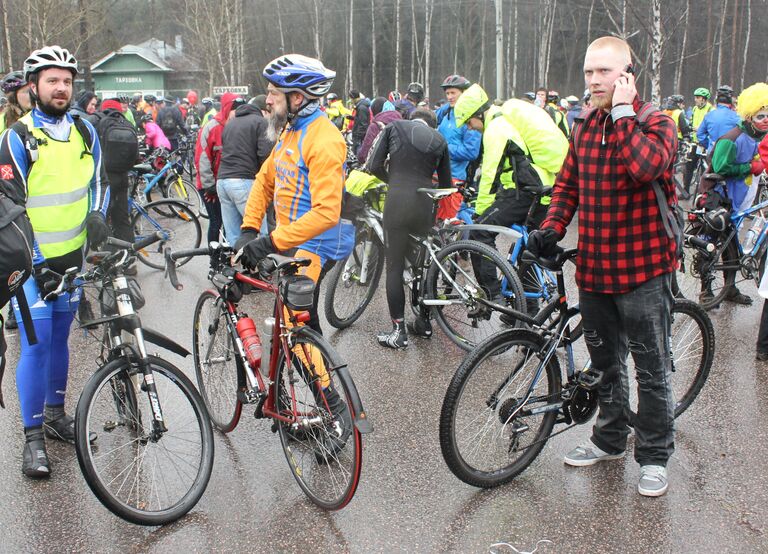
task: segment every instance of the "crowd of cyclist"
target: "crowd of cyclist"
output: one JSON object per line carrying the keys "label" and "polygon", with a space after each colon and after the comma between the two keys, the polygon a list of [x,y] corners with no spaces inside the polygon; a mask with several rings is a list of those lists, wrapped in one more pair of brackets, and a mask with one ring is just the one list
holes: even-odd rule
{"label": "crowd of cyclist", "polygon": [[[200,100],[193,90],[183,99],[136,94],[99,99],[92,91],[80,92],[66,115],[53,110],[59,119],[51,123],[39,114],[47,137],[60,122],[89,121],[91,139],[98,135],[107,158],[111,148],[107,133],[101,133],[102,121],[123,118],[136,133],[149,149],[177,150],[183,137],[193,135],[195,178],[209,215],[209,241],[223,237],[238,250],[241,263],[251,267],[271,252],[290,252],[312,259],[305,272],[317,284],[334,263],[348,256],[354,242],[354,226],[342,210],[343,184],[349,164],[357,163],[390,186],[383,217],[387,240],[387,297],[392,327],[376,336],[380,345],[396,349],[407,347],[409,334],[428,338],[433,334],[427,310],[408,326],[405,321],[402,276],[409,233],[422,234],[434,223],[433,203],[416,189],[438,187],[476,188],[476,222],[495,225],[525,224],[533,201],[537,204],[528,223],[533,232],[550,212],[544,230],[531,234],[531,248],[543,253],[565,233],[552,218],[548,193],[564,166],[573,174],[567,158],[576,145],[575,133],[592,108],[604,109],[603,98],[566,96],[541,86],[518,99],[492,100],[482,86],[459,75],[446,76],[441,87],[445,97],[432,106],[421,83],[412,82],[402,94],[396,90],[369,99],[357,89],[349,90],[347,104],[332,90],[335,74],[316,60],[292,54],[274,59],[262,73],[268,82],[267,94],[248,99],[231,93]],[[717,193],[731,200],[734,210],[753,201],[752,177],[763,173],[768,155],[768,85],[759,82],[736,96],[729,86],[718,87],[713,107],[708,88],[694,90],[695,105],[688,113],[681,95],[670,96],[662,107],[675,123],[678,139],[698,142],[710,153],[710,169],[728,179],[701,197],[702,204]],[[8,74],[1,83],[7,100],[1,125],[9,129],[32,108],[38,93],[30,94],[31,76],[50,68],[76,73],[76,62],[67,50],[48,46],[21,71]],[[111,188],[83,223],[96,244],[103,234],[101,213],[117,237],[132,240],[131,229],[126,227],[127,165],[110,172],[107,159],[104,180]],[[42,413],[24,419],[28,437],[23,466],[26,475],[41,477],[50,473],[39,423]],[[482,260],[471,260],[478,281],[493,300],[500,297],[500,282]],[[58,403],[54,412],[45,411],[45,421],[61,422],[46,436],[71,440],[71,421]],[[469,238],[494,246],[495,234],[476,229]],[[726,298],[744,305],[752,301],[735,288]],[[320,330],[315,305],[309,325]],[[88,178],[101,179],[98,166]],[[67,338],[71,319],[62,323]],[[614,105],[624,113],[629,105]],[[758,344],[758,356],[768,352]],[[36,273],[34,281],[44,286]]]}

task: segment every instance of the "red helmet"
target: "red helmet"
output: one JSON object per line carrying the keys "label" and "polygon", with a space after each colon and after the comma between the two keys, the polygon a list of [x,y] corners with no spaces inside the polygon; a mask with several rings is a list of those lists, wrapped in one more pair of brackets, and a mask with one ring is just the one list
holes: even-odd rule
{"label": "red helmet", "polygon": [[198,101],[198,95],[195,90],[190,90],[187,94],[186,99],[187,97],[187,99],[191,105],[196,105]]}

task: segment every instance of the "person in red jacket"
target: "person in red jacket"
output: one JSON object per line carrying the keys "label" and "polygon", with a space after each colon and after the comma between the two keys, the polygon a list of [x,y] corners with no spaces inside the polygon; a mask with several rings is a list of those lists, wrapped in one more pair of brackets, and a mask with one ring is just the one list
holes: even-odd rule
{"label": "person in red jacket", "polygon": [[216,182],[222,150],[222,133],[232,111],[233,102],[238,96],[232,93],[225,93],[222,98],[220,111],[209,121],[201,129],[197,140],[195,152],[196,182],[197,189],[203,193],[204,201],[209,217],[208,242],[218,241],[222,223],[221,209],[216,190]]}
{"label": "person in red jacket", "polygon": [[593,363],[590,374],[597,380],[599,412],[590,440],[566,454],[565,463],[572,466],[584,466],[624,457],[629,433],[629,389],[626,358],[631,353],[636,371],[638,403],[635,431],[635,458],[640,466],[639,494],[646,496],[662,496],[669,487],[666,466],[674,450],[674,400],[669,349],[672,304],[671,279],[676,266],[676,239],[667,233],[659,201],[676,202],[672,168],[677,148],[677,129],[672,119],[639,100],[631,67],[631,51],[626,41],[613,37],[601,37],[588,46],[584,62],[584,74],[594,107],[574,131],[571,147],[555,183],[549,212],[539,229],[530,234],[527,247],[535,255],[551,256],[578,208],[578,250],[576,276],[585,340]]}
{"label": "person in red jacket", "polygon": [[[766,299],[763,307],[757,341],[756,348],[756,359],[759,361],[768,361],[768,299]],[[768,168],[768,133],[760,142],[758,148],[758,154],[764,168]],[[764,120],[768,120],[768,105],[756,115],[763,115]]]}

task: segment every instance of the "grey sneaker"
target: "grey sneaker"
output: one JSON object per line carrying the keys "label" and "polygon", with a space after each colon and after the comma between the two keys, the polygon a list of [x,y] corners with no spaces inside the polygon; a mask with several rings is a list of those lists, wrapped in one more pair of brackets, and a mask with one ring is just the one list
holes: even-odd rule
{"label": "grey sneaker", "polygon": [[564,459],[565,464],[576,467],[590,466],[602,461],[621,459],[625,456],[626,452],[622,452],[618,454],[609,454],[601,450],[590,441],[589,441],[575,448],[566,455]]}
{"label": "grey sneaker", "polygon": [[645,465],[640,467],[640,478],[638,484],[638,491],[640,495],[651,497],[656,497],[664,495],[668,488],[668,482],[667,471],[665,467],[654,465]]}

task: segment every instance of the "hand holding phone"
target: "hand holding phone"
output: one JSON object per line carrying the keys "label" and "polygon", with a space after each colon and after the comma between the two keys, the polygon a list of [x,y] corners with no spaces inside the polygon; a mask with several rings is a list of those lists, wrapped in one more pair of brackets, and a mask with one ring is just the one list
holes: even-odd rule
{"label": "hand holding phone", "polygon": [[612,104],[614,105],[621,104],[632,104],[637,94],[635,85],[634,68],[632,64],[628,64],[621,73],[621,76],[614,83],[614,88]]}

